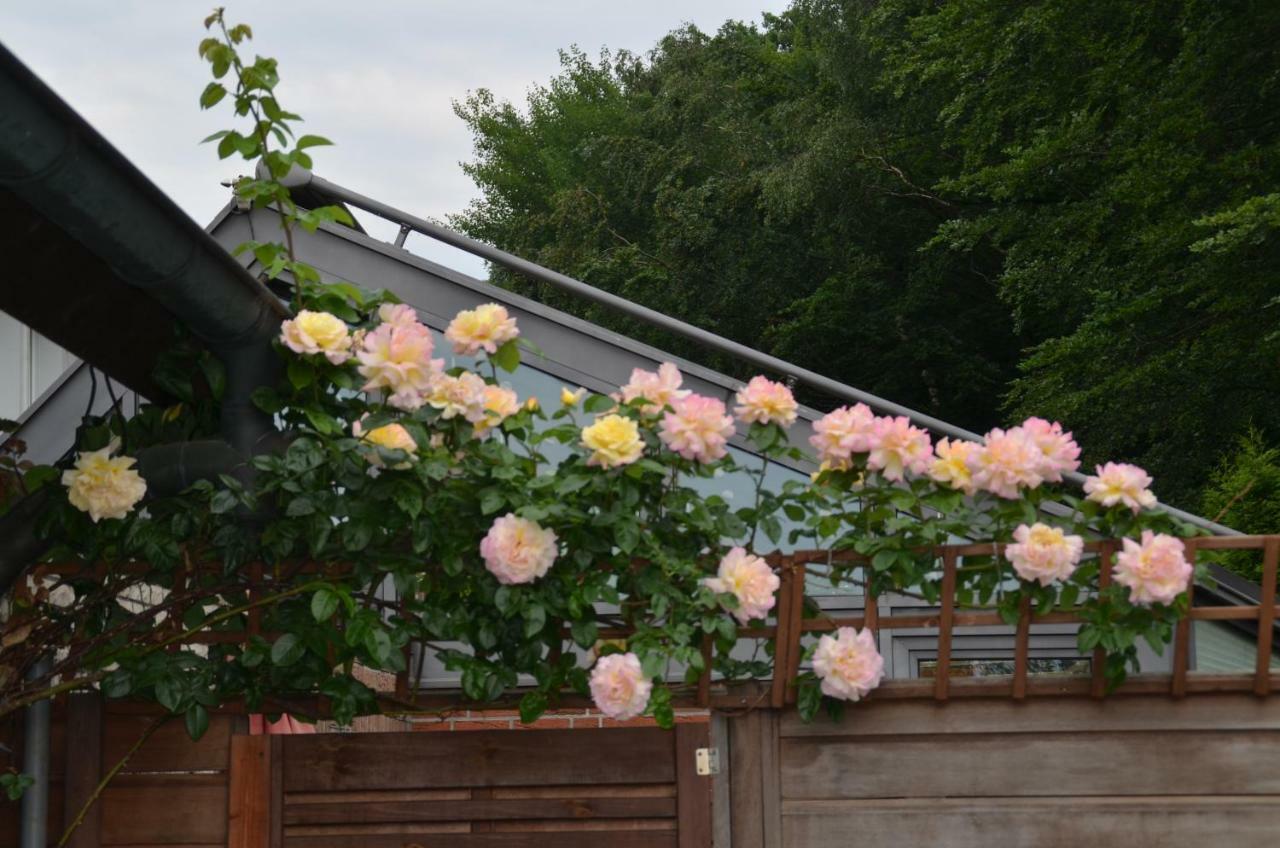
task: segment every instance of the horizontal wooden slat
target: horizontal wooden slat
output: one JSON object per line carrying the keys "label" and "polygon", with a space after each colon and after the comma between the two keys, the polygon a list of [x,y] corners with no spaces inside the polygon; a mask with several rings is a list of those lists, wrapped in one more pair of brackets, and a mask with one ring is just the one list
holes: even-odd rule
{"label": "horizontal wooden slat", "polygon": [[1080,699],[1045,699],[1024,705],[998,698],[971,699],[941,704],[925,701],[865,701],[846,710],[841,720],[834,721],[821,711],[813,721],[805,724],[794,710],[781,715],[779,732],[784,737],[850,737],[921,734],[1010,733],[1064,731],[1280,729],[1280,701],[1262,700],[1251,694],[1208,694],[1188,699],[1113,697],[1103,701]]}
{"label": "horizontal wooden slat", "polygon": [[944,845],[948,848],[990,848],[994,846],[1158,846],[1162,848],[1203,848],[1216,845],[1271,847],[1280,828],[1280,805],[1272,798],[1177,797],[1141,798],[1070,798],[1036,799],[998,798],[967,800],[936,799],[863,802],[790,802],[784,805],[783,844],[789,846],[834,846],[851,844],[852,834],[860,845],[925,846]]}
{"label": "horizontal wooden slat", "polygon": [[146,844],[161,846],[216,843],[225,845],[228,831],[228,791],[224,775],[158,775],[146,780],[119,778],[105,790],[102,797],[101,844],[107,846]]}
{"label": "horizontal wooden slat", "polygon": [[285,792],[332,790],[413,789],[469,786],[540,785],[551,779],[561,784],[648,783],[673,783],[675,776],[672,734],[656,728],[625,728],[601,730],[496,732],[481,731],[451,734],[387,733],[355,735],[324,734],[283,737],[284,768],[283,785]]}
{"label": "horizontal wooden slat", "polygon": [[417,844],[426,848],[677,848],[675,831],[630,831],[603,833],[597,832],[493,833],[452,833],[435,835],[425,839],[406,838],[404,834],[307,836],[285,836],[284,848],[403,848]]}
{"label": "horizontal wooden slat", "polygon": [[509,819],[673,818],[677,807],[674,798],[591,798],[587,799],[483,799],[429,803],[414,801],[369,801],[350,803],[284,805],[284,820],[286,825],[297,824],[405,822],[478,821]]}
{"label": "horizontal wooden slat", "polygon": [[[211,716],[208,729],[200,739],[192,742],[181,719],[173,719],[162,725],[130,759],[124,772],[224,770],[228,768],[230,739],[239,717],[223,714]],[[155,719],[155,715],[131,715],[109,714],[105,722],[102,759],[104,768],[111,768],[128,752]]]}
{"label": "horizontal wooden slat", "polygon": [[409,802],[456,801],[469,800],[472,796],[472,790],[465,789],[441,789],[380,791],[374,790],[350,792],[317,792],[287,793],[284,797],[284,805],[323,805],[343,803],[386,802],[404,801]]}
{"label": "horizontal wooden slat", "polygon": [[1187,731],[1178,733],[1148,732],[941,735],[935,736],[871,737],[848,740],[791,738],[783,741],[781,755],[782,792],[785,799],[941,797],[1185,794],[1280,794],[1280,731]]}

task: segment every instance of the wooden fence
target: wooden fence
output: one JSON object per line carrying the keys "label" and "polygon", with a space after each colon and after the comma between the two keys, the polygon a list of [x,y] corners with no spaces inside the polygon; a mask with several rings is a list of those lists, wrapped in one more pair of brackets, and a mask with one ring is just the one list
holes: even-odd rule
{"label": "wooden fence", "polygon": [[757,710],[728,722],[725,738],[729,763],[728,798],[717,824],[717,847],[748,848],[841,848],[850,844],[987,848],[991,846],[1123,845],[1129,848],[1273,847],[1280,828],[1280,702],[1247,694],[1207,694],[1178,701],[1163,693],[1095,700],[1085,696],[1019,703],[1006,698],[978,698],[944,704],[926,700],[873,700],[851,707],[838,725],[822,718],[806,725],[791,711]]}

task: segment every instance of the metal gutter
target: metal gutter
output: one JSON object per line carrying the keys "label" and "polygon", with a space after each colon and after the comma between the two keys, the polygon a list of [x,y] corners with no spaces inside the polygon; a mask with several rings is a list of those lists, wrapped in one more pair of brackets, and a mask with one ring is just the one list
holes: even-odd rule
{"label": "metal gutter", "polygon": [[[864,403],[881,413],[904,416],[917,425],[943,436],[971,441],[981,441],[981,435],[840,382],[633,302],[527,260],[304,171],[296,168],[289,181],[293,186],[304,186],[329,199],[353,206],[503,267],[648,324],[776,374],[787,376],[808,387],[845,400]],[[1177,518],[1216,535],[1239,535],[1239,531],[1161,503],[1158,508]],[[1083,485],[1086,476],[1077,472],[1065,475],[1072,484]]]}

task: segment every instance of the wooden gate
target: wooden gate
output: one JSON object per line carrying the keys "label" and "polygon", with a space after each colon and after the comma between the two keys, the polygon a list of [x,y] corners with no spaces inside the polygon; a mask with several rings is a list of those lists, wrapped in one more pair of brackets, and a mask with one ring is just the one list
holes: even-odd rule
{"label": "wooden gate", "polygon": [[323,734],[298,736],[242,736],[232,739],[230,848],[498,848],[504,846],[571,848],[710,848],[712,778],[696,774],[695,751],[708,745],[707,724],[681,724],[672,732],[651,728],[590,730],[475,731],[454,733]]}

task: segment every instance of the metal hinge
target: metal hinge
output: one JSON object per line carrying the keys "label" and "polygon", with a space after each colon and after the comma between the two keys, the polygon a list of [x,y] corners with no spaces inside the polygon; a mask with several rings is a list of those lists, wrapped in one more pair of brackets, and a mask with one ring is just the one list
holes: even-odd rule
{"label": "metal hinge", "polygon": [[715,775],[720,773],[720,758],[718,748],[696,748],[695,755],[696,773],[701,776]]}

